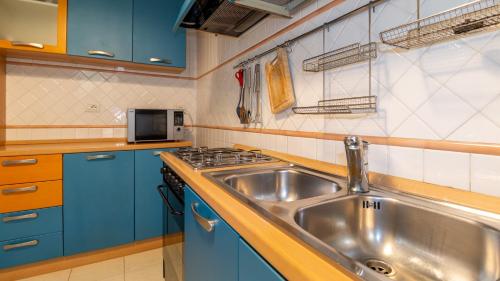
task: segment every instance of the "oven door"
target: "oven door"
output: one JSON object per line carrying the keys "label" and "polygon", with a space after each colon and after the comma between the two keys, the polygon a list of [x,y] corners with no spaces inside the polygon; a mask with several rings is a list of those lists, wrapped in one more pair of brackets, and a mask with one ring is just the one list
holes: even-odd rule
{"label": "oven door", "polygon": [[164,205],[163,210],[163,276],[166,281],[183,281],[183,245],[170,245],[167,236],[173,233],[182,232],[184,228],[184,218],[183,203],[174,194],[166,182],[165,184],[158,186],[158,190],[163,200]]}

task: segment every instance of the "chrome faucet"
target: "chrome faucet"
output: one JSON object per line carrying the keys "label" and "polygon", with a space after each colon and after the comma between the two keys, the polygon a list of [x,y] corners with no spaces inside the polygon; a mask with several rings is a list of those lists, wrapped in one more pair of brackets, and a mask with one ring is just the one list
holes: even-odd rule
{"label": "chrome faucet", "polygon": [[347,160],[347,167],[348,171],[347,182],[349,192],[354,193],[364,193],[369,192],[368,173],[368,161],[367,157],[368,149],[368,142],[364,141],[358,136],[347,136],[344,140],[345,147]]}

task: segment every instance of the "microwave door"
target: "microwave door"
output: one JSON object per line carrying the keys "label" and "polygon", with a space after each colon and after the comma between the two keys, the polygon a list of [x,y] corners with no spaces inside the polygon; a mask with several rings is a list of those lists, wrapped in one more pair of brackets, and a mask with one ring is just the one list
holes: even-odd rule
{"label": "microwave door", "polygon": [[136,110],[135,117],[135,142],[146,141],[165,141],[169,139],[168,132],[168,111],[164,110]]}

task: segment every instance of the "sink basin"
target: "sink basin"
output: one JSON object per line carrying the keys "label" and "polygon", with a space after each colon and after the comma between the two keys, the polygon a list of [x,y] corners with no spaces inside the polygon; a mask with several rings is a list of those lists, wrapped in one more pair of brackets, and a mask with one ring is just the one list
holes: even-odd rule
{"label": "sink basin", "polygon": [[262,201],[283,202],[290,202],[334,193],[341,190],[338,184],[332,180],[300,168],[286,166],[288,167],[249,170],[242,172],[233,172],[220,174],[214,177],[239,193],[247,197]]}
{"label": "sink basin", "polygon": [[299,209],[294,216],[295,223],[308,233],[321,241],[323,245],[361,264],[361,268],[373,275],[382,276],[395,280],[450,280],[454,281],[477,280],[500,280],[500,234],[499,230],[481,222],[443,212],[437,208],[426,208],[411,202],[382,196],[352,195]]}

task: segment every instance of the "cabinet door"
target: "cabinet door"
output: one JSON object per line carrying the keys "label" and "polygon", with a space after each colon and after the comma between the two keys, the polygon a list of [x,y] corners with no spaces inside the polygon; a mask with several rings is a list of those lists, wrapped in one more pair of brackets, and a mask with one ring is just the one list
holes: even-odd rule
{"label": "cabinet door", "polygon": [[134,2],[133,48],[133,62],[178,67],[185,67],[186,63],[186,33],[183,28],[173,31],[176,15],[180,8],[183,2],[182,0],[143,0]]}
{"label": "cabinet door", "polygon": [[163,222],[162,213],[163,203],[160,194],[158,193],[157,186],[162,184],[162,176],[160,172],[163,163],[158,154],[169,149],[155,149],[153,150],[139,150],[135,151],[135,240],[141,240],[162,235]]}
{"label": "cabinet door", "polygon": [[63,208],[64,246],[64,255],[69,255],[131,242],[134,240],[134,151],[123,151],[121,152],[109,152],[70,154],[64,154],[64,204]]}
{"label": "cabinet door", "polygon": [[129,61],[132,61],[132,26],[133,0],[68,0],[68,16],[67,49],[68,54],[73,55]]}
{"label": "cabinet door", "polygon": [[0,0],[0,48],[6,48],[44,52],[61,53],[66,53],[66,34],[67,4],[66,0],[50,1],[34,1],[12,0]]}
{"label": "cabinet door", "polygon": [[[235,281],[238,277],[238,235],[204,202],[189,188],[185,188],[185,207],[184,274],[185,281]],[[207,223],[213,223],[212,230],[207,227]]]}
{"label": "cabinet door", "polygon": [[252,281],[256,280],[263,281],[281,281],[285,280],[268,263],[256,252],[243,240],[240,237],[239,244],[239,257],[238,261],[239,265],[238,267],[239,281]]}

